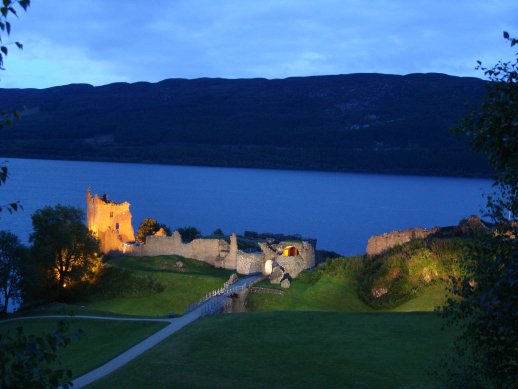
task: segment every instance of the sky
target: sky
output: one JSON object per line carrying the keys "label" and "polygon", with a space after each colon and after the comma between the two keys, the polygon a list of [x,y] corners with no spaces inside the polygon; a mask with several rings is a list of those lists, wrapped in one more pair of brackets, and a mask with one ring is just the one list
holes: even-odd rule
{"label": "sky", "polygon": [[518,0],[289,0],[123,0],[33,0],[28,12],[19,11],[19,18],[11,18],[12,30],[10,37],[2,36],[4,42],[20,41],[25,47],[21,52],[12,45],[0,76],[0,88],[42,88],[73,83],[100,85],[116,82],[158,81],[168,78],[222,77],[227,78],[279,78],[302,76],[375,72],[397,74],[437,72],[460,76],[482,77],[482,73],[474,69],[478,59],[490,67],[499,60],[511,60],[514,52],[501,36],[504,30],[518,37]]}

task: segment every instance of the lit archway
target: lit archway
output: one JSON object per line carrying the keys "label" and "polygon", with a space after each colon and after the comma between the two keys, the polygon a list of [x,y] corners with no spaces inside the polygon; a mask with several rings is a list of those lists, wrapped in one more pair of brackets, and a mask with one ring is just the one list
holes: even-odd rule
{"label": "lit archway", "polygon": [[265,263],[263,271],[264,276],[265,275],[270,275],[272,272],[273,265],[273,261],[271,260],[267,260]]}
{"label": "lit archway", "polygon": [[294,246],[286,246],[283,251],[282,256],[295,256],[299,255],[299,253],[298,249]]}

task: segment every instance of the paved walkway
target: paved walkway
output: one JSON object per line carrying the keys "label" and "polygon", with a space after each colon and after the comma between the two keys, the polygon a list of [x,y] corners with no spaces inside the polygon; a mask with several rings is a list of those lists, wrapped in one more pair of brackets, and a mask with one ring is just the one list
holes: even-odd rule
{"label": "paved walkway", "polygon": [[170,324],[101,366],[79,377],[73,381],[73,388],[82,388],[118,369],[141,354],[153,347],[169,336],[200,317],[215,313],[221,309],[224,305],[228,296],[232,294],[243,290],[261,279],[263,275],[253,275],[239,280],[227,288],[224,293],[215,296],[196,306],[196,308],[181,317],[171,319],[167,318],[135,318],[96,316],[78,315],[54,315],[21,317],[3,320],[0,323],[21,320],[53,318],[69,318],[101,320],[119,321],[162,322],[166,322]]}
{"label": "paved walkway", "polygon": [[76,319],[74,318],[83,319],[105,320],[114,321],[127,321],[150,322],[166,322],[171,323],[173,319],[161,318],[149,318],[139,317],[133,318],[110,316],[102,316],[80,315],[70,314],[68,315],[51,315],[31,316],[17,317],[0,321],[0,323],[23,320],[36,319],[44,319],[61,318]]}
{"label": "paved walkway", "polygon": [[[225,297],[242,290],[262,278],[261,274],[244,278],[229,286],[224,294],[213,297],[192,311],[178,318],[170,319],[151,319],[154,321],[168,321],[172,324],[170,324],[103,365],[79,377],[73,381],[73,388],[81,388],[105,376],[118,369],[141,354],[153,347],[163,340],[190,323],[203,316],[209,314],[214,313],[217,308],[221,308],[225,302]],[[148,320],[146,319],[136,319],[139,320]],[[114,321],[119,318],[113,318]]]}

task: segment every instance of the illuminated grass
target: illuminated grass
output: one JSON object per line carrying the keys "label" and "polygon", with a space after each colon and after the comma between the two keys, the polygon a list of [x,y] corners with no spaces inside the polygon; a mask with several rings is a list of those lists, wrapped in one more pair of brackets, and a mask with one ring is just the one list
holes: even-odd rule
{"label": "illuminated grass", "polygon": [[[121,314],[153,316],[164,316],[171,312],[180,314],[190,305],[212,290],[222,287],[232,272],[227,270],[217,269],[201,261],[191,260],[176,256],[160,256],[158,257],[121,257],[112,259],[108,262],[113,266],[129,270],[139,275],[153,277],[164,287],[162,291],[136,296],[105,297],[100,295],[93,295],[82,303],[90,309],[113,312]],[[175,264],[179,259],[187,266],[182,272],[176,269]],[[116,289],[118,285],[109,285],[107,287]]]}
{"label": "illuminated grass", "polygon": [[[77,333],[78,329],[82,329],[85,333],[79,340],[75,340],[60,353],[62,367],[71,369],[74,377],[79,376],[91,370],[108,361],[138,342],[164,327],[168,323],[151,322],[113,321],[82,319],[65,319],[70,325],[70,334]],[[18,326],[22,326],[25,333],[31,333],[38,334],[44,332],[53,332],[56,328],[56,322],[60,319],[52,319],[35,319],[14,321],[0,324],[0,333],[5,334],[8,330],[13,333]]]}
{"label": "illuminated grass", "polygon": [[[361,269],[364,259],[360,257],[350,257],[330,260],[311,271],[305,271],[297,278],[292,280],[290,288],[284,290],[284,295],[252,293],[248,296],[247,311],[306,311],[310,310],[325,311],[371,312],[375,310],[365,303],[359,296],[358,273]],[[387,311],[409,312],[414,311],[433,311],[435,307],[443,305],[446,300],[446,286],[441,283],[422,288],[416,296],[392,309],[383,309]],[[264,281],[257,286],[270,287],[278,287],[268,283],[268,281]]]}
{"label": "illuminated grass", "polygon": [[432,313],[378,313],[298,312],[270,312],[224,315],[200,320],[183,329],[127,365],[91,387],[96,388],[122,387],[127,388],[169,387],[210,388],[214,387],[223,388],[243,387],[250,388],[333,388],[337,387],[366,388],[435,387],[433,380],[427,373],[428,368],[435,364],[440,353],[448,349],[452,340],[453,332],[442,332],[440,318]]}

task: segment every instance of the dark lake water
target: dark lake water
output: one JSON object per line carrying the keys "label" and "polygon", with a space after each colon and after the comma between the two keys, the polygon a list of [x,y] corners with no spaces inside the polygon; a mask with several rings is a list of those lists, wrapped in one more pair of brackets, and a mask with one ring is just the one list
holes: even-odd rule
{"label": "dark lake water", "polygon": [[364,253],[367,241],[370,236],[398,229],[454,225],[462,218],[480,213],[485,201],[482,195],[490,192],[491,184],[489,180],[479,179],[317,172],[156,165],[91,162],[33,160],[0,158],[8,161],[10,176],[5,186],[0,187],[0,204],[19,199],[25,210],[10,215],[3,212],[0,216],[0,229],[12,230],[26,243],[32,228],[30,218],[34,211],[46,205],[64,204],[85,208],[85,194],[88,187],[96,194],[107,193],[109,198],[117,202],[130,201],[135,230],[145,217],[153,217],[173,228],[185,226],[195,226],[207,235],[219,227],[226,233],[252,231],[298,234],[318,239],[317,247],[335,251],[347,255]]}

